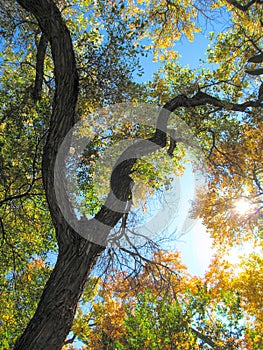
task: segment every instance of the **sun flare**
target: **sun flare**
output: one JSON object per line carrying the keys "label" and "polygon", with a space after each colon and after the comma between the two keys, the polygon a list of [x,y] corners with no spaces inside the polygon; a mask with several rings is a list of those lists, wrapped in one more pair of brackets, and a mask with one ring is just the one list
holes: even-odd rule
{"label": "sun flare", "polygon": [[248,200],[244,199],[242,199],[238,200],[235,204],[234,209],[237,214],[242,215],[246,214],[251,208],[251,204]]}

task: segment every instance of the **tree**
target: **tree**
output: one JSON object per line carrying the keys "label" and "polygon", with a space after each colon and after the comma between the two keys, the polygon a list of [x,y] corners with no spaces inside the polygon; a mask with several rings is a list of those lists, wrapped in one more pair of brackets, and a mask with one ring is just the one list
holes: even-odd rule
{"label": "tree", "polygon": [[[51,133],[47,136],[46,144],[43,151],[42,168],[42,173],[45,191],[49,192],[50,197],[48,201],[53,221],[56,227],[60,227],[56,233],[60,253],[63,258],[58,260],[58,270],[54,269],[38,306],[38,310],[24,334],[15,347],[20,348],[27,348],[39,346],[45,348],[61,348],[65,338],[70,329],[70,325],[74,316],[74,298],[77,302],[89,272],[103,248],[95,245],[89,244],[73,231],[63,218],[57,222],[55,217],[60,214],[56,203],[52,202],[55,197],[53,182],[53,173],[54,169],[50,172],[54,165],[55,158],[53,158],[63,138],[74,123],[74,113],[78,91],[78,75],[76,69],[76,62],[68,30],[61,18],[60,13],[55,4],[51,2],[21,2],[22,6],[34,13],[44,34],[52,44],[51,49],[55,65],[55,81],[56,87],[53,113],[54,121],[65,113],[66,117],[65,122],[59,122],[62,129],[50,126]],[[6,183],[7,195],[5,192],[2,203],[4,210],[9,210],[12,205],[18,206],[22,205],[14,201],[29,197],[25,209],[24,201],[22,211],[31,211],[36,205],[33,196],[39,196],[42,202],[42,194],[35,185],[37,181],[40,170],[38,147],[42,135],[35,135],[35,139],[39,139],[37,145],[33,147],[27,144],[28,131],[27,127],[34,123],[38,125],[40,132],[45,133],[45,119],[36,120],[32,119],[27,120],[28,110],[23,110],[21,105],[25,121],[19,120],[17,128],[21,127],[26,129],[24,137],[26,141],[23,146],[26,150],[31,149],[28,159],[30,172],[23,177],[21,187],[16,182],[13,187],[8,187],[9,183]],[[49,239],[50,222],[42,226],[40,234],[47,238],[41,247],[41,242],[36,242],[41,253],[55,245]],[[10,243],[5,233],[8,232],[6,224],[2,223],[3,237],[7,244],[12,250],[15,257],[17,256],[17,242]],[[43,107],[42,101],[34,107],[24,94],[29,107],[36,108],[36,113],[49,113]],[[67,270],[70,283],[67,287],[59,284],[63,273],[63,269]],[[42,48],[42,36],[38,44],[37,58],[43,61],[45,52]],[[31,256],[31,249],[27,247],[33,244],[32,239],[25,239],[25,246]],[[31,23],[26,14],[22,12],[22,22],[26,24]],[[40,28],[34,23],[30,29],[37,35]],[[59,321],[57,325],[57,330],[54,334],[54,320],[59,314]],[[37,209],[35,220],[40,229],[40,218]],[[53,321],[44,327],[47,314]],[[53,143],[55,134],[59,135],[56,146]],[[62,89],[65,100],[61,100],[60,96]],[[19,227],[20,223],[19,219],[13,222]],[[38,80],[38,75],[43,73],[36,71],[36,80]],[[16,264],[14,261],[14,273],[17,273]],[[43,214],[43,224],[48,219]],[[62,109],[55,107],[57,104],[64,107]],[[46,202],[41,209],[46,210]],[[54,302],[50,305],[51,295]],[[46,109],[51,109],[48,102]],[[71,243],[76,247],[71,250]],[[54,289],[54,282],[57,286],[57,290]],[[11,118],[8,122],[13,126]],[[19,139],[19,143],[23,143],[23,139]],[[18,17],[21,10],[17,9]],[[87,249],[90,249],[90,253],[86,254]],[[30,230],[25,233],[30,236]],[[70,269],[75,276],[71,276]],[[34,162],[31,170],[31,161]],[[77,259],[71,260],[74,255]],[[35,131],[35,125],[33,125],[33,132]],[[64,300],[61,305],[60,298]],[[16,174],[11,175],[16,179]],[[22,188],[27,188],[23,193]],[[17,281],[21,276],[16,276]],[[57,33],[61,34],[57,39]],[[19,173],[19,167],[15,170]],[[19,301],[15,305],[21,305]],[[33,93],[35,99],[37,94]],[[8,263],[13,266],[12,261]],[[33,254],[39,253],[36,250]],[[48,23],[45,18],[49,18]],[[29,201],[32,205],[27,205]],[[60,263],[63,268],[59,267]],[[51,80],[50,84],[54,84]],[[69,239],[68,243],[66,235]],[[77,276],[81,276],[79,280]]]}
{"label": "tree", "polygon": [[[97,12],[91,18],[93,28],[88,34],[84,31],[75,41],[81,48],[81,39],[93,48],[91,56],[80,50],[76,59],[69,31],[61,16],[61,11],[66,13],[69,3],[61,1],[57,5],[50,0],[18,0],[21,7],[15,7],[14,16],[10,15],[9,9],[16,5],[7,2],[3,9],[1,20],[3,35],[23,38],[26,47],[18,51],[22,57],[31,58],[21,64],[21,69],[13,71],[8,67],[5,72],[3,103],[3,139],[9,146],[13,141],[11,131],[19,135],[19,130],[25,130],[15,142],[18,158],[9,156],[11,147],[4,146],[0,161],[4,170],[1,182],[3,192],[1,220],[2,238],[7,251],[4,265],[13,267],[11,281],[22,281],[25,276],[39,282],[31,268],[41,271],[43,263],[34,257],[33,250],[44,258],[48,250],[55,248],[49,212],[54,226],[58,248],[58,259],[39,300],[40,289],[28,307],[30,311],[39,303],[33,316],[14,349],[60,349],[71,328],[78,301],[91,270],[105,248],[84,239],[75,232],[63,216],[55,195],[54,182],[54,167],[59,147],[81,113],[85,113],[85,102],[81,98],[76,115],[77,96],[83,94],[91,99],[90,110],[104,103],[117,102],[124,97],[139,99],[134,84],[125,75],[131,73],[133,68],[120,60],[114,62],[126,73],[120,77],[116,74],[102,86],[100,58],[103,57],[103,71],[110,79],[114,64],[108,65],[108,59],[118,57],[106,50],[100,53],[100,37],[94,25]],[[207,153],[211,168],[208,202],[199,206],[199,211],[213,233],[216,244],[227,240],[234,231],[240,242],[247,235],[246,226],[240,230],[239,223],[242,218],[227,221],[227,207],[222,204],[222,191],[229,188],[228,197],[233,201],[240,188],[236,189],[236,183],[242,179],[242,185],[249,193],[248,197],[257,200],[257,210],[245,224],[257,223],[257,238],[261,235],[262,170],[260,152],[255,157],[251,151],[255,143],[260,150],[260,132],[255,133],[256,128],[262,128],[259,117],[262,105],[260,89],[253,90],[248,87],[249,82],[254,83],[253,70],[248,71],[252,78],[242,69],[249,59],[253,66],[256,52],[260,51],[262,23],[260,2],[253,2],[243,5],[229,0],[218,5],[226,5],[232,17],[233,29],[218,36],[218,40],[210,54],[210,60],[219,64],[215,72],[204,72],[195,79],[192,73],[178,69],[172,60],[175,56],[169,48],[169,42],[178,39],[181,30],[191,39],[194,26],[192,22],[198,10],[188,1],[183,5],[167,2],[145,4],[145,8],[132,4],[126,11],[123,3],[99,3],[99,9],[108,19],[107,23],[110,42],[116,50],[118,45],[130,55],[137,52],[125,46],[139,25],[143,34],[150,30],[155,50],[160,48],[165,50],[160,57],[169,60],[154,83],[158,88],[157,97],[167,111],[176,113],[189,123]],[[137,160],[144,154],[145,150],[128,162],[121,162],[112,174],[111,191],[126,204],[131,198],[131,172]],[[123,213],[115,212],[102,205],[97,211],[94,220],[84,222],[92,232],[97,230],[96,222],[101,222],[108,225],[108,230],[100,233],[106,238],[110,231],[123,217]],[[167,145],[166,132],[157,128],[149,140],[162,148]],[[82,77],[94,83],[97,99],[79,79],[79,72],[84,72]],[[129,31],[116,31],[111,25],[113,16],[118,16],[121,29],[128,23]],[[157,122],[166,129],[170,113],[162,111]],[[32,56],[37,47],[36,75],[25,67],[32,65]],[[74,23],[82,23],[73,11],[69,15],[74,39]],[[37,240],[32,226],[25,225],[28,217],[43,236]],[[49,88],[49,93],[40,100],[43,81]],[[54,66],[54,80],[42,74],[45,61],[45,73],[52,73],[52,61]],[[28,253],[26,259],[19,257],[18,246]],[[91,4],[83,2],[73,4],[78,10]],[[9,61],[14,60],[14,52],[7,46]],[[218,235],[224,228],[221,224],[222,216],[226,221],[224,235]],[[48,118],[51,107],[50,97],[54,94],[50,124]],[[10,279],[4,272],[2,277],[7,287]],[[238,116],[241,112],[248,125],[244,126]],[[24,264],[17,275],[17,259]],[[49,270],[44,268],[42,284],[46,280]],[[214,215],[216,206],[220,207],[220,216]],[[156,91],[151,91],[151,85],[148,92],[155,98]],[[50,43],[52,59],[49,52],[46,42]],[[110,11],[103,11],[103,6],[110,6]],[[129,149],[134,152],[144,144]],[[236,152],[231,151],[234,138]],[[132,11],[134,15],[129,22],[128,15]],[[18,236],[10,235],[16,230],[20,232]],[[21,301],[16,300],[14,304],[21,306]],[[119,86],[125,86],[123,95]],[[178,85],[190,86],[186,90]],[[14,31],[19,22],[19,32]],[[77,69],[78,61],[84,63]],[[47,200],[46,204],[43,195],[43,189]],[[20,229],[24,224],[27,230]],[[32,43],[36,37],[37,45]],[[22,89],[24,98],[20,98]]]}

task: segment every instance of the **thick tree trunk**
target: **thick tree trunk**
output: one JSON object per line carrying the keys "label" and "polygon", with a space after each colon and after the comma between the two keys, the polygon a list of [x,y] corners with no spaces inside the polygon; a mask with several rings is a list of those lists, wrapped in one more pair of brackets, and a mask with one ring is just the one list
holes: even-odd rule
{"label": "thick tree trunk", "polygon": [[69,245],[67,250],[62,253],[64,254],[59,254],[56,265],[46,285],[40,302],[34,316],[31,320],[26,329],[15,345],[15,349],[24,350],[52,350],[61,349],[66,338],[70,330],[75,313],[77,304],[80,297],[89,272],[101,251],[98,246],[92,245],[88,255],[85,250],[80,254],[74,247]]}
{"label": "thick tree trunk", "polygon": [[83,290],[88,274],[102,251],[103,247],[87,242],[74,231],[64,219],[57,203],[54,186],[54,166],[58,149],[65,136],[74,124],[74,115],[78,92],[78,76],[76,68],[75,58],[70,35],[68,30],[62,19],[59,12],[52,0],[18,0],[19,4],[37,18],[42,31],[47,37],[50,43],[54,62],[54,69],[56,88],[48,138],[44,149],[42,170],[44,186],[52,218],[56,231],[59,247],[59,253],[56,265],[47,283],[35,314],[22,335],[17,341],[14,350],[52,350],[61,349],[72,324],[77,304]]}

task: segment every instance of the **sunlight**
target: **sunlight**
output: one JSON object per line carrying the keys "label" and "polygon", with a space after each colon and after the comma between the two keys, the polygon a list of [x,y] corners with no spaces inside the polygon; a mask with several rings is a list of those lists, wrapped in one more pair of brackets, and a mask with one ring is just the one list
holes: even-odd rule
{"label": "sunlight", "polygon": [[235,203],[234,209],[237,214],[242,215],[246,214],[251,208],[251,203],[247,200],[243,198],[239,200]]}
{"label": "sunlight", "polygon": [[235,273],[239,273],[242,268],[240,264],[242,260],[247,259],[248,259],[249,255],[253,253],[259,256],[262,254],[262,248],[260,245],[256,245],[254,241],[250,240],[251,241],[244,242],[242,245],[233,247],[230,250],[224,257],[230,264],[235,265],[236,265],[235,269]]}

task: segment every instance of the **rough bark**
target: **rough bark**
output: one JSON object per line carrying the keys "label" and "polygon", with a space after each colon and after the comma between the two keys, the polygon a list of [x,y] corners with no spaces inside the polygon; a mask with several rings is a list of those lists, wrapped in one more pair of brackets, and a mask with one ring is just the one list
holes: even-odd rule
{"label": "rough bark", "polygon": [[96,245],[92,245],[88,255],[84,252],[80,255],[77,248],[68,244],[68,249],[58,256],[58,259],[54,269],[46,285],[37,309],[33,317],[30,321],[26,329],[15,345],[14,349],[33,350],[41,349],[46,350],[61,349],[70,330],[76,310],[77,304],[85,284],[89,272],[95,262],[100,251]]}
{"label": "rough bark", "polygon": [[37,19],[41,29],[50,42],[54,63],[54,69],[56,88],[48,138],[44,149],[42,170],[44,186],[52,218],[56,231],[59,247],[59,253],[56,265],[47,283],[35,314],[22,335],[16,342],[15,349],[26,350],[51,350],[61,349],[72,324],[78,300],[83,290],[87,277],[103,248],[97,245],[88,242],[79,236],[69,225],[62,216],[57,203],[54,188],[54,164],[59,146],[74,123],[74,115],[78,92],[78,79],[73,48],[69,32],[62,19],[58,10],[51,0],[18,0],[19,4],[34,15]]}

